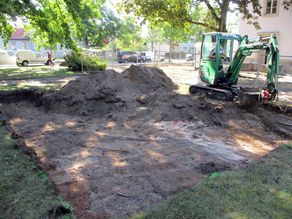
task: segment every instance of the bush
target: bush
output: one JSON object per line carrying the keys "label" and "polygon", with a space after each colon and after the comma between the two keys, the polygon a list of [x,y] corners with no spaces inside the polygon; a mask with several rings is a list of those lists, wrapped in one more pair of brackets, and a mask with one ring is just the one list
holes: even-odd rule
{"label": "bush", "polygon": [[74,71],[81,71],[82,69],[82,63],[83,65],[83,70],[86,71],[94,71],[99,70],[97,71],[105,70],[107,65],[106,64],[106,63],[98,58],[99,57],[91,56],[90,55],[80,52],[73,52],[69,55],[66,55],[65,58],[68,68]]}

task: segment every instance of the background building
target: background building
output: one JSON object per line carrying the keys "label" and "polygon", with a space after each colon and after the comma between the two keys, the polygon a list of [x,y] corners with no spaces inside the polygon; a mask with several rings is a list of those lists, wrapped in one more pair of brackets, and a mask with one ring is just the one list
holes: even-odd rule
{"label": "background building", "polygon": [[[41,53],[42,55],[46,56],[48,50],[51,50],[47,48],[42,48],[41,50],[37,50],[37,46],[31,41],[29,37],[25,35],[25,32],[23,28],[16,28],[9,41],[8,42],[6,47],[4,47],[3,41],[0,37],[0,49],[13,50],[13,51],[22,50],[28,50],[37,51]],[[56,58],[63,58],[64,53],[65,49],[64,48],[60,48],[60,46],[57,46],[57,49],[52,51],[53,53],[53,57]]]}
{"label": "background building", "polygon": [[[252,38],[274,34],[278,36],[280,53],[281,64],[280,69],[281,72],[292,72],[292,42],[291,38],[292,34],[292,8],[289,10],[284,9],[282,2],[284,0],[260,0],[262,7],[262,16],[258,20],[261,29],[257,30],[252,24],[247,24],[242,18],[239,23],[239,33],[242,35],[247,35]],[[248,59],[247,58],[247,62],[254,63],[258,60],[260,61],[260,64],[264,64],[264,54],[260,54],[259,56],[255,55]]]}

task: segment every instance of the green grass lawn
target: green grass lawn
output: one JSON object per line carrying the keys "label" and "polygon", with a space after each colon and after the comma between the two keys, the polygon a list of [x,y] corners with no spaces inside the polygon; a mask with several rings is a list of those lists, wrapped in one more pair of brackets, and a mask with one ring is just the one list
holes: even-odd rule
{"label": "green grass lawn", "polygon": [[[30,89],[35,88],[49,90],[47,89],[54,90],[59,89],[62,85],[61,79],[65,77],[74,76],[86,75],[88,73],[77,72],[71,71],[64,67],[57,68],[49,67],[40,67],[36,66],[34,67],[30,67],[8,68],[0,68],[0,91],[10,91],[20,89]],[[57,79],[51,79],[55,77]]]}
{"label": "green grass lawn", "polygon": [[76,72],[68,70],[66,67],[62,67],[56,68],[48,66],[46,67],[40,67],[36,66],[34,67],[28,67],[8,68],[0,68],[0,80],[18,80],[31,79],[42,78],[63,77],[77,75],[82,75],[87,74],[86,72],[82,73],[83,72]]}
{"label": "green grass lawn", "polygon": [[[72,218],[71,213],[71,206],[67,203],[63,201],[61,197],[57,195],[53,186],[46,173],[39,168],[37,160],[29,155],[23,153],[23,151],[15,147],[15,140],[11,139],[9,134],[2,126],[0,129],[0,205],[0,218]],[[64,211],[68,211],[69,213],[63,215]]]}
{"label": "green grass lawn", "polygon": [[240,219],[263,218],[272,218],[287,219],[292,217],[292,144],[284,145],[272,152],[266,157],[258,161],[253,162],[245,168],[219,173],[212,174],[198,185],[166,201],[159,205],[152,211],[146,214],[139,214],[132,217],[135,218],[153,218],[166,219],[199,218],[225,218]]}
{"label": "green grass lawn", "polygon": [[62,86],[59,84],[45,84],[37,86],[33,85],[28,84],[30,83],[23,82],[22,83],[10,85],[0,85],[0,91],[12,91],[22,89],[34,89],[51,90],[56,90],[61,88]]}
{"label": "green grass lawn", "polygon": [[272,103],[271,106],[273,108],[276,110],[280,111],[281,112],[291,113],[292,111],[292,103],[287,101],[279,100],[277,101]]}

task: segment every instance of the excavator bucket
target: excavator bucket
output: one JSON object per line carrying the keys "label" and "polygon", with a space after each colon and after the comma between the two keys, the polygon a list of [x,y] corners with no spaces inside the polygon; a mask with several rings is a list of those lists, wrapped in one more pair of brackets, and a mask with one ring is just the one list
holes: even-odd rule
{"label": "excavator bucket", "polygon": [[249,91],[241,89],[239,89],[237,94],[239,103],[242,107],[247,107],[245,108],[252,107],[253,107],[257,105],[258,104],[259,92],[253,91]]}

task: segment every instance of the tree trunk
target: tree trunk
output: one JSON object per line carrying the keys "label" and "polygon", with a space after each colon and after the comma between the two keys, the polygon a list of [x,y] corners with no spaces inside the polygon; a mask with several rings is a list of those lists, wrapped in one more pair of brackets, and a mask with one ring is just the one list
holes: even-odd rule
{"label": "tree trunk", "polygon": [[84,40],[85,48],[88,48],[89,46],[89,41],[87,35]]}
{"label": "tree trunk", "polygon": [[169,46],[170,46],[169,53],[169,63],[171,61],[172,49],[172,41],[170,39]]}
{"label": "tree trunk", "polygon": [[227,14],[226,12],[226,14],[222,15],[224,14],[221,15],[219,26],[219,32],[227,32],[226,22]]}
{"label": "tree trunk", "polygon": [[221,14],[219,26],[219,31],[222,32],[227,32],[227,14],[230,2],[230,0],[225,0],[222,5],[221,8]]}

